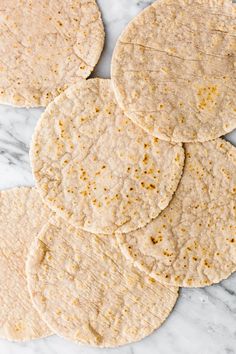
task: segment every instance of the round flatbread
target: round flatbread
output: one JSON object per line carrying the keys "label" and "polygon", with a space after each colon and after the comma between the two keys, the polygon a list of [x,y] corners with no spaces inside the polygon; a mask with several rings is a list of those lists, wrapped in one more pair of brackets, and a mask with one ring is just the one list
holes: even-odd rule
{"label": "round flatbread", "polygon": [[104,31],[101,16],[95,0],[46,0],[42,1],[34,0],[1,0],[0,17],[0,102],[14,105],[31,107],[38,106],[45,106],[69,85],[76,83],[81,78],[86,78],[90,75],[100,56],[104,42]]}
{"label": "round flatbread", "polygon": [[211,142],[185,145],[186,159],[183,175],[175,195],[167,209],[161,213],[159,217],[153,221],[144,228],[128,234],[117,235],[119,243],[124,254],[133,260],[134,264],[162,283],[190,287],[197,287],[209,285],[219,282],[227,277],[236,270],[236,148],[220,138]]}
{"label": "round flatbread", "polygon": [[151,333],[160,326],[170,313],[178,297],[178,288],[163,286],[148,276],[136,269],[122,256],[114,235],[101,235],[89,234],[65,223],[62,219],[55,219],[43,228],[30,251],[26,267],[28,283],[33,303],[40,312],[42,317],[57,334],[73,341],[103,347],[113,347],[140,340]]}
{"label": "round flatbread", "polygon": [[91,232],[98,233],[128,232],[144,225],[157,216],[168,204],[177,187],[182,171],[184,160],[184,151],[181,145],[160,141],[144,132],[127,118],[116,104],[110,80],[92,79],[80,82],[67,90],[48,106],[37,126],[33,139],[31,150],[31,156],[32,166],[37,186],[42,197],[49,206],[61,216],[75,226]]}
{"label": "round flatbread", "polygon": [[164,140],[180,142],[206,141],[214,139],[231,131],[236,127],[235,85],[236,17],[236,5],[230,0],[158,0],[138,15],[127,27],[119,39],[114,52],[112,63],[112,76],[116,97],[121,107],[134,122],[153,135]]}
{"label": "round flatbread", "polygon": [[37,234],[52,214],[47,207],[43,205],[40,196],[34,188],[17,188],[0,192],[0,280],[1,284],[0,295],[0,337],[5,339],[17,341],[24,341],[47,336],[51,334],[51,332],[33,307],[27,287],[25,271],[25,263],[28,250]]}

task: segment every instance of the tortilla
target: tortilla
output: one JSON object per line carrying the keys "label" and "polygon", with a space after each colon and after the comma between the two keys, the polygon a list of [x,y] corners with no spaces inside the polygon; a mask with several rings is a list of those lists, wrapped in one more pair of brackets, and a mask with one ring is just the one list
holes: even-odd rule
{"label": "tortilla", "polygon": [[90,232],[99,233],[127,232],[143,226],[158,215],[169,203],[181,177],[184,160],[184,152],[182,146],[160,141],[156,138],[150,136],[130,121],[117,106],[111,86],[110,80],[96,79],[82,81],[67,90],[48,106],[37,126],[34,135],[31,148],[31,161],[36,184],[43,199],[47,205],[74,226]]}
{"label": "tortilla", "polygon": [[231,0],[158,0],[142,12],[130,22],[120,37],[115,49],[112,62],[112,79],[117,100],[120,106],[131,119],[149,133],[164,140],[176,142],[202,142],[214,139],[233,130],[236,126],[235,83],[236,73],[235,68],[236,34],[236,7]]}
{"label": "tortilla", "polygon": [[87,78],[94,68],[100,56],[104,42],[104,31],[100,12],[95,0],[46,0],[42,1],[32,0],[1,0],[0,17],[0,102],[13,105],[30,107],[45,106],[70,85],[75,83],[81,78]]}
{"label": "tortilla", "polygon": [[188,287],[199,287],[217,283],[226,278],[236,270],[236,149],[230,144],[221,139],[209,142],[185,145],[186,159],[183,175],[175,195],[167,209],[161,213],[159,217],[143,228],[134,232],[117,236],[119,243],[124,254],[133,260],[134,264],[162,283]]}
{"label": "tortilla", "polygon": [[0,261],[0,279],[1,283],[0,298],[0,337],[5,339],[17,341],[24,341],[48,336],[52,333],[40,317],[32,305],[27,286],[25,271],[25,262],[29,247],[37,234],[52,214],[42,203],[39,195],[34,188],[16,188],[0,192],[0,250],[1,254]]}
{"label": "tortilla", "polygon": [[178,288],[168,287],[162,285],[133,267],[121,254],[114,235],[99,235],[89,234],[65,223],[62,219],[53,219],[42,230],[30,251],[26,266],[28,283],[33,303],[48,324],[57,334],[73,341],[100,347],[113,347],[140,340],[151,333],[160,326],[170,313],[178,297]]}

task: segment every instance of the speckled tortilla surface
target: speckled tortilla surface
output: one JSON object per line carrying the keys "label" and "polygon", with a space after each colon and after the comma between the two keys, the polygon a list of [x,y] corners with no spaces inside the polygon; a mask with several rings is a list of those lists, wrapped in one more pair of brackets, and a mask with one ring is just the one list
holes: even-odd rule
{"label": "speckled tortilla surface", "polygon": [[134,262],[134,264],[162,283],[190,287],[197,287],[209,285],[219,282],[227,277],[236,270],[236,148],[222,139],[218,139],[210,142],[191,144],[185,144],[186,156],[186,161],[182,178],[174,197],[167,208],[161,213],[159,217],[143,228],[137,231],[117,236],[120,245],[123,253]]}
{"label": "speckled tortilla surface", "polygon": [[91,79],[72,86],[52,102],[47,108],[36,127],[31,148],[31,161],[36,184],[43,199],[50,207],[71,224],[90,232],[99,233],[127,232],[143,226],[158,215],[169,203],[181,177],[184,160],[183,146],[162,141],[149,135],[130,121],[117,106],[112,89],[110,80],[96,79]]}
{"label": "speckled tortilla surface", "polygon": [[230,0],[158,0],[131,21],[120,37],[115,49],[112,62],[112,78],[117,100],[123,110],[134,122],[153,135],[164,140],[179,142],[208,141],[232,131],[236,126],[235,81],[236,77],[235,67],[236,37],[236,5]]}
{"label": "speckled tortilla surface", "polygon": [[113,347],[140,340],[151,333],[160,326],[170,313],[178,297],[178,287],[163,286],[131,265],[121,254],[114,235],[101,235],[89,234],[66,224],[62,219],[53,219],[42,230],[30,251],[26,266],[28,283],[32,299],[34,304],[50,327],[59,335],[76,342],[102,347]]}
{"label": "speckled tortilla surface", "polygon": [[20,106],[45,106],[55,97],[70,85],[76,83],[79,79],[88,77],[99,59],[104,44],[104,31],[101,16],[95,0],[45,0],[41,1],[35,0],[1,0],[0,13],[0,102]]}
{"label": "speckled tortilla surface", "polygon": [[25,263],[29,248],[35,237],[47,220],[52,214],[47,207],[43,205],[40,197],[37,191],[33,188],[16,188],[0,192],[0,280],[1,284],[0,291],[0,337],[4,339],[19,341],[24,341],[48,336],[52,333],[40,317],[37,312],[33,307],[27,287],[25,271]]}

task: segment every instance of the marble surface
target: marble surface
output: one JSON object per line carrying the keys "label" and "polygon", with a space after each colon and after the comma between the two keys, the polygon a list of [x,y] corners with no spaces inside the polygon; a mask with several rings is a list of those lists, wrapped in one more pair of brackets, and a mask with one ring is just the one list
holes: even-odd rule
{"label": "marble surface", "polygon": [[[25,343],[11,343],[0,339],[0,354],[113,354],[217,354],[236,354],[236,274],[220,284],[202,289],[182,289],[176,307],[171,315],[161,328],[152,335],[139,343],[111,350],[90,348],[74,344],[56,336]],[[0,189],[23,185],[33,185],[28,155],[30,141],[36,123],[43,109],[19,109],[0,105]],[[109,77],[111,56],[116,40],[126,23],[152,1],[118,0],[99,0],[106,28],[107,38],[105,50],[93,76]],[[236,133],[233,132],[226,137],[236,145]]]}

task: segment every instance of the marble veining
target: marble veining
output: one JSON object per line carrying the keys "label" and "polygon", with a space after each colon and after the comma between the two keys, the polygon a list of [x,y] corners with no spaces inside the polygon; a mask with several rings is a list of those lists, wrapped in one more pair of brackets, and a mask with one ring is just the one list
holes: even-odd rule
{"label": "marble veining", "polygon": [[[23,343],[11,343],[0,339],[0,354],[113,354],[236,354],[236,274],[235,274],[220,284],[202,289],[181,289],[179,299],[173,312],[161,328],[153,334],[141,342],[115,349],[96,349],[74,344],[56,336],[52,336],[44,339]],[[33,131],[37,121],[43,109],[21,109],[0,105],[0,189],[8,188],[21,185],[33,185],[33,180],[31,172],[28,151]],[[126,24],[141,10],[153,1],[123,0],[98,0],[106,27],[106,44],[104,52],[93,75],[108,78],[110,74],[110,64],[112,53],[116,40]],[[227,135],[227,139],[236,145],[236,132]]]}

